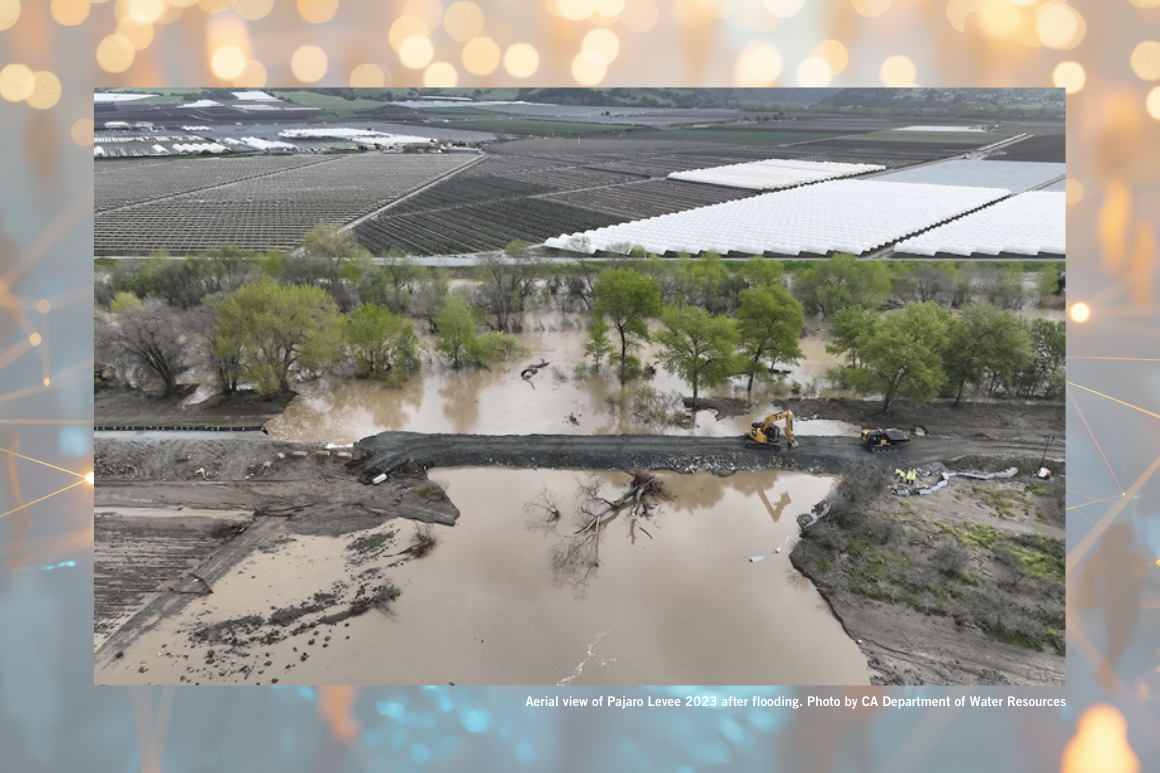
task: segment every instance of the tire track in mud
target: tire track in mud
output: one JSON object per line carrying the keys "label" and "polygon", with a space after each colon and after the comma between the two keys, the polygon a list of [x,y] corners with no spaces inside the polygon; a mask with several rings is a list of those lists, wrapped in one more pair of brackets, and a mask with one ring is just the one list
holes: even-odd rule
{"label": "tire track in mud", "polygon": [[368,483],[381,474],[407,467],[508,466],[525,468],[623,470],[635,467],[672,470],[680,472],[707,471],[726,476],[737,470],[780,469],[839,474],[864,461],[887,465],[915,465],[972,455],[1001,456],[1028,456],[1043,448],[1042,441],[1015,439],[991,440],[935,437],[917,437],[893,453],[869,454],[857,438],[815,436],[801,439],[795,448],[776,450],[747,447],[741,437],[706,437],[639,435],[612,435],[580,436],[558,435],[494,436],[387,432],[361,439],[355,446],[362,460],[352,465],[362,482]]}

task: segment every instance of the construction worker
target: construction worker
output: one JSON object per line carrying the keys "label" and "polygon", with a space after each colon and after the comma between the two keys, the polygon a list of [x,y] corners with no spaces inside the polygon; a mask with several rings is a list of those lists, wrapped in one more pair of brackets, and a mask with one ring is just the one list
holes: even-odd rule
{"label": "construction worker", "polygon": [[900,469],[896,467],[895,475],[899,482],[905,482],[906,478],[905,473]]}
{"label": "construction worker", "polygon": [[907,484],[914,485],[916,481],[916,470],[912,469],[907,472],[906,478]]}

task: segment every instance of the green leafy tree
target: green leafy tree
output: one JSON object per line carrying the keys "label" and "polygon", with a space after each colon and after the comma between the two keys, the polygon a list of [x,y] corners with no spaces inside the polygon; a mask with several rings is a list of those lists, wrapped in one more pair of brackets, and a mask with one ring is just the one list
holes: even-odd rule
{"label": "green leafy tree", "polygon": [[804,356],[798,342],[804,319],[802,305],[778,284],[769,283],[741,291],[736,315],[740,337],[741,354],[745,363],[744,371],[748,376],[747,393],[751,392],[755,376],[758,371],[767,368],[771,371],[779,361],[794,361]]}
{"label": "green leafy tree", "polygon": [[842,309],[850,307],[877,309],[888,299],[892,290],[892,282],[889,271],[881,261],[859,261],[850,255],[839,254],[802,272],[793,289],[808,313],[820,313],[826,317],[831,317]]}
{"label": "green leafy tree", "polygon": [[946,351],[946,369],[951,385],[956,389],[955,406],[960,404],[966,383],[980,385],[989,380],[993,392],[996,385],[1010,383],[1021,369],[1034,359],[1028,330],[1014,313],[999,309],[990,304],[975,303],[966,307],[959,319],[955,320],[951,328],[950,343]]}
{"label": "green leafy tree", "polygon": [[1026,365],[1016,377],[1016,389],[1023,396],[1029,397],[1038,395],[1053,396],[1062,389],[1062,379],[1059,375],[1066,359],[1066,343],[1065,322],[1039,319],[1031,321],[1027,327],[1035,359]]}
{"label": "green leafy tree", "polygon": [[683,305],[696,305],[715,313],[723,312],[728,307],[728,299],[725,292],[728,274],[724,264],[716,253],[710,252],[695,258],[684,256],[678,261],[675,269],[676,303]]}
{"label": "green leafy tree", "polygon": [[825,347],[830,354],[845,354],[851,367],[858,367],[860,363],[859,353],[861,342],[874,332],[880,318],[880,313],[862,308],[852,307],[841,310],[834,315],[830,333],[832,339]]}
{"label": "green leafy tree", "polygon": [[400,381],[419,367],[419,340],[409,320],[402,315],[392,314],[387,307],[374,304],[366,304],[355,310],[344,322],[344,337],[358,368],[365,375],[387,377],[391,380]]}
{"label": "green leafy tree", "polygon": [[461,295],[451,293],[435,316],[436,332],[436,350],[450,361],[452,367],[457,369],[468,363],[488,368],[496,362],[527,351],[513,336],[495,331],[478,336],[476,329],[476,320],[468,301]]}
{"label": "green leafy tree", "polygon": [[586,358],[591,360],[593,370],[598,370],[601,364],[615,351],[608,337],[610,329],[604,318],[597,318],[593,323],[586,340],[584,350]]}
{"label": "green leafy tree", "polygon": [[626,268],[613,268],[602,271],[594,286],[593,314],[595,318],[604,319],[617,334],[620,342],[619,365],[619,376],[622,384],[627,380],[628,355],[629,349],[649,340],[648,319],[658,316],[663,309],[659,283],[654,279]]}
{"label": "green leafy tree", "polygon": [[241,350],[244,376],[253,383],[260,394],[270,396],[290,390],[290,375],[295,367],[314,369],[325,367],[334,360],[341,342],[341,316],[332,298],[322,288],[297,285],[281,285],[268,277],[242,287],[223,300],[219,308],[218,333],[222,351]]}
{"label": "green leafy tree", "polygon": [[1038,274],[1038,305],[1043,308],[1063,308],[1065,304],[1063,294],[1060,288],[1060,282],[1061,272],[1059,264],[1049,264],[1042,267]]}
{"label": "green leafy tree", "polygon": [[248,280],[254,261],[254,256],[233,245],[225,245],[209,249],[200,260],[203,286],[206,294],[227,294],[239,288]]}
{"label": "green leafy tree", "polygon": [[470,349],[476,337],[476,322],[469,304],[462,295],[451,294],[446,297],[443,305],[435,315],[436,341],[436,350],[450,361],[453,368],[459,369],[470,357]]}
{"label": "green leafy tree", "polygon": [[110,302],[110,311],[115,314],[119,314],[129,308],[141,305],[141,299],[134,293],[127,291],[118,291]]}
{"label": "green leafy tree", "polygon": [[742,265],[739,272],[748,287],[752,288],[767,285],[784,287],[785,278],[784,265],[779,261],[756,256],[745,261]]}
{"label": "green leafy tree", "polygon": [[522,314],[526,299],[534,291],[535,282],[541,273],[538,261],[528,252],[526,243],[515,239],[507,245],[502,255],[488,254],[480,258],[478,265],[478,274],[483,305],[493,316],[495,329],[501,331],[519,329],[519,318]]}
{"label": "green leafy tree", "polygon": [[665,309],[662,318],[664,328],[655,335],[662,348],[658,357],[666,369],[682,378],[692,388],[693,400],[697,400],[701,387],[710,388],[723,383],[739,369],[737,350],[739,335],[736,324],[732,319],[714,315],[699,306],[678,306]]}
{"label": "green leafy tree", "polygon": [[913,403],[925,403],[937,396],[948,379],[943,367],[943,355],[948,344],[952,317],[949,312],[936,304],[928,302],[909,305],[897,313],[884,316],[875,327],[874,331],[860,340],[861,365],[850,372],[851,381],[862,392],[884,394],[883,410],[888,412],[895,397],[900,396]]}

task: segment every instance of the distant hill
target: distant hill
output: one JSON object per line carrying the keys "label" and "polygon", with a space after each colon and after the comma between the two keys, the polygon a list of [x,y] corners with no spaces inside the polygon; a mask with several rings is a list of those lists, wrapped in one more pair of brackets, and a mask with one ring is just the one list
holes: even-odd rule
{"label": "distant hill", "polygon": [[836,90],[814,105],[817,109],[870,110],[877,112],[897,111],[912,114],[919,112],[933,115],[1003,117],[1014,115],[1063,118],[1064,112],[1064,90],[1054,88],[850,88]]}

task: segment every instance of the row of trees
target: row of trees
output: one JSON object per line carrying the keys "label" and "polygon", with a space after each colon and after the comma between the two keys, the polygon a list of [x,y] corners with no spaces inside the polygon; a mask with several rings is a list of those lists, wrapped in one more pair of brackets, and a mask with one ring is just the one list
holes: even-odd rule
{"label": "row of trees", "polygon": [[662,365],[689,383],[696,401],[701,388],[715,387],[733,376],[746,374],[750,391],[756,375],[764,370],[772,371],[778,361],[793,361],[803,356],[797,341],[804,321],[801,304],[788,293],[773,274],[753,279],[753,284],[741,290],[734,318],[714,314],[704,307],[687,302],[665,305],[660,284],[654,277],[626,268],[612,268],[602,271],[593,287],[592,310],[594,321],[585,350],[596,368],[606,359],[615,363],[621,384],[640,373],[641,364],[630,352],[651,339],[649,319],[659,317],[663,328],[656,334]]}
{"label": "row of trees", "polygon": [[1065,323],[1046,320],[1029,320],[988,303],[971,304],[957,318],[930,301],[911,304],[894,313],[884,314],[859,308],[847,308],[835,314],[828,351],[845,355],[848,363],[834,374],[834,380],[864,392],[884,395],[883,410],[888,410],[897,396],[914,403],[928,402],[941,394],[953,395],[958,406],[969,384],[993,394],[1054,397],[1062,392],[1062,369],[1066,355]]}
{"label": "row of trees", "polygon": [[[318,372],[344,361],[352,364],[359,375],[399,383],[418,369],[423,347],[410,319],[378,304],[365,304],[344,315],[329,294],[320,287],[279,283],[265,276],[226,295],[210,295],[197,309],[178,309],[157,298],[139,299],[130,293],[120,293],[110,304],[110,312],[97,314],[95,336],[98,359],[102,365],[142,372],[160,383],[162,397],[174,396],[181,373],[199,367],[211,374],[220,393],[233,394],[245,380],[263,397],[289,391],[294,374]],[[512,336],[495,332],[477,334],[477,319],[464,297],[452,293],[436,313],[435,350],[456,368],[466,365],[486,366],[524,350]]]}

